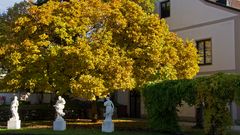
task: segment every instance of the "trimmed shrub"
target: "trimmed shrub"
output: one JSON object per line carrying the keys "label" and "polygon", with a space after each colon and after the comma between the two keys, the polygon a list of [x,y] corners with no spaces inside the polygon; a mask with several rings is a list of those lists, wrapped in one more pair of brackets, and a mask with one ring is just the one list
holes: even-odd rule
{"label": "trimmed shrub", "polygon": [[145,100],[145,105],[147,110],[149,122],[152,129],[164,132],[179,132],[180,128],[178,124],[177,107],[177,106],[181,106],[183,100],[191,105],[194,104],[196,94],[194,90],[194,84],[195,83],[190,80],[182,80],[178,81],[164,81],[160,83],[146,85],[144,89],[143,88],[143,93]]}
{"label": "trimmed shrub", "polygon": [[164,81],[160,83],[150,84],[146,85],[143,90],[143,94],[145,98],[145,104],[147,111],[150,125],[154,130],[158,130],[168,132],[176,132],[180,131],[179,124],[178,126],[177,106],[181,106],[182,101],[184,101],[190,105],[198,106],[203,105],[204,113],[204,128],[205,134],[210,135],[226,135],[228,130],[232,124],[232,121],[230,111],[228,105],[234,100],[238,103],[240,103],[240,76],[235,74],[230,74],[218,73],[210,76],[200,77],[193,80],[182,80],[168,81]]}

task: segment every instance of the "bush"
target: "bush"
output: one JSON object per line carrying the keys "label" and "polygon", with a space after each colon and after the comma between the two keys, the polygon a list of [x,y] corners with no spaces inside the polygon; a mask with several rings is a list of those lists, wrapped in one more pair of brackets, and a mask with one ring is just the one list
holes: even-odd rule
{"label": "bush", "polygon": [[[19,106],[19,110],[18,110],[20,118],[22,121],[37,120],[50,120],[54,119],[55,111],[49,104],[33,105],[26,105],[22,104]],[[9,105],[5,105],[0,107],[0,112],[1,118],[0,116],[0,121],[8,121],[11,116],[10,106]]]}
{"label": "bush", "polygon": [[69,100],[65,101],[67,102],[66,106],[64,110],[65,110],[66,114],[65,118],[72,119],[81,119],[85,118],[96,119],[96,120],[102,118],[103,118],[103,110],[105,107],[103,106],[103,102],[93,101],[83,101],[76,99],[72,99],[74,100]]}
{"label": "bush", "polygon": [[204,106],[204,129],[206,134],[211,135],[225,135],[232,124],[232,121],[230,111],[227,105],[233,101],[235,96],[235,92],[240,88],[239,81],[239,77],[238,75],[228,74],[219,73],[217,74],[205,77],[198,78],[196,79],[197,91],[198,95],[197,96],[197,103],[200,104],[202,103]]}
{"label": "bush", "polygon": [[164,81],[160,83],[152,84],[147,85],[143,90],[143,94],[145,99],[145,105],[147,110],[149,122],[152,129],[157,130],[164,132],[179,132],[180,128],[178,124],[177,107],[182,105],[182,101],[184,100],[191,105],[194,104],[195,98],[194,98],[196,94],[195,93],[193,87],[195,86],[191,80],[182,80],[178,81]]}
{"label": "bush", "polygon": [[145,104],[147,111],[151,127],[156,130],[165,131],[171,132],[172,131],[176,132],[180,130],[177,120],[177,105],[181,106],[181,102],[184,101],[190,105],[203,105],[204,111],[204,130],[206,134],[211,135],[225,135],[232,124],[232,121],[230,111],[227,105],[234,100],[238,103],[240,103],[240,75],[218,73],[210,76],[200,77],[193,80],[184,80],[168,81],[164,81],[160,83],[150,84],[145,87],[143,91],[143,94],[145,98]]}
{"label": "bush", "polygon": [[[56,115],[55,108],[50,104],[42,104],[32,105],[28,102],[20,101],[19,110],[18,110],[20,117],[20,119],[24,121],[41,120],[54,120],[55,118],[55,113]],[[73,100],[69,100],[65,101],[67,102],[64,110],[65,114],[64,118],[67,119],[77,119],[92,118],[93,113],[92,109],[92,105],[93,103],[89,101]],[[0,121],[8,121],[11,116],[10,106],[8,105],[1,105],[0,108]],[[101,102],[97,102],[97,108],[98,118],[102,118],[103,116],[103,103]]]}

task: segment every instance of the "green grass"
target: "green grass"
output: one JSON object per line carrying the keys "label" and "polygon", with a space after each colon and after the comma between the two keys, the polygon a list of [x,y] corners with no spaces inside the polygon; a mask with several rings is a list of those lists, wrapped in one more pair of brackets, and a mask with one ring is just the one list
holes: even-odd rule
{"label": "green grass", "polygon": [[[25,129],[15,130],[10,130],[2,129],[0,130],[0,134],[21,134],[44,135],[109,135],[110,134],[109,133],[103,133],[102,134],[101,129],[87,129],[83,128],[75,129],[68,129],[64,131],[54,131],[51,129],[33,129],[23,128]],[[128,131],[114,131],[116,132],[110,133],[112,135],[163,135],[165,134],[160,134],[156,132],[146,132]]]}
{"label": "green grass", "polygon": [[[0,135],[170,135],[168,134],[150,131],[149,127],[147,125],[146,120],[136,120],[126,119],[124,120],[114,120],[115,130],[113,133],[102,133],[101,130],[101,121],[94,123],[90,122],[90,120],[67,120],[67,129],[64,131],[53,131],[52,128],[52,121],[38,121],[26,122],[22,122],[22,128],[18,130],[10,130],[6,129],[6,122],[4,123],[0,123]],[[195,129],[191,128],[192,124],[190,126],[188,122],[187,125],[182,124],[182,127],[184,135],[204,135],[203,130]],[[240,135],[240,133],[235,132],[231,132],[231,135]]]}

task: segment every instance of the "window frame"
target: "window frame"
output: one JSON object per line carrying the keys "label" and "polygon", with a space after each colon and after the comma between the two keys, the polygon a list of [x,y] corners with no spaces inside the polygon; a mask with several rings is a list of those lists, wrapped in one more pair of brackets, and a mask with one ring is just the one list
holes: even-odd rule
{"label": "window frame", "polygon": [[[161,18],[166,18],[170,17],[170,6],[171,8],[170,1],[171,0],[167,0],[160,2],[160,13],[161,17],[160,15]],[[167,6],[169,2],[169,7],[170,5],[169,10],[168,12],[169,12],[168,14],[167,12],[166,14],[166,10],[163,10],[163,5],[164,5],[166,9]]]}
{"label": "window frame", "polygon": [[[203,43],[203,57],[199,57],[202,58],[203,58],[203,63],[199,63],[199,65],[212,65],[213,63],[212,47],[212,39],[210,38],[206,39],[198,40],[196,42],[196,47],[198,51],[198,55],[199,53],[200,43]],[[206,50],[207,52],[206,47],[206,42],[209,41],[211,45],[210,48],[211,46],[210,54],[211,52],[211,62],[207,62],[207,57]]]}

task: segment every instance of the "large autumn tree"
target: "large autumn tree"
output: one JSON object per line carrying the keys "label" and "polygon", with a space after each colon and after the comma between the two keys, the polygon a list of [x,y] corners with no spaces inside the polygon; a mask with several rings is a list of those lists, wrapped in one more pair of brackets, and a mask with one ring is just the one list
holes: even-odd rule
{"label": "large autumn tree", "polygon": [[12,42],[1,48],[5,52],[0,54],[3,57],[2,62],[8,70],[8,74],[4,79],[3,83],[6,90],[28,89],[32,91],[43,91],[56,92],[59,94],[70,93],[78,97],[93,99],[97,96],[103,96],[118,89],[130,90],[143,84],[152,81],[171,79],[193,78],[199,70],[198,63],[197,51],[192,42],[184,41],[175,34],[169,31],[168,27],[165,21],[159,19],[158,15],[147,12],[136,1],[126,0],[108,0],[104,1],[100,0],[71,0],[68,2],[59,2],[59,0],[50,0],[40,6],[33,6],[28,10],[28,14],[18,19],[15,24],[14,33],[10,38]]}

